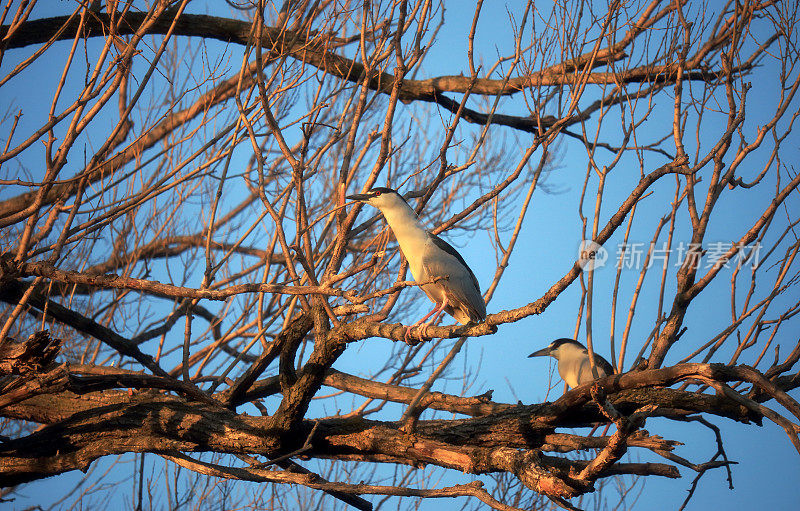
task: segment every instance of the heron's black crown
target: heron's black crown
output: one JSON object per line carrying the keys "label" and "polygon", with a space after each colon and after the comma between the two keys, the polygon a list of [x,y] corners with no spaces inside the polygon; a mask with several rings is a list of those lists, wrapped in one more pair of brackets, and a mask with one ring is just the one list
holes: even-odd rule
{"label": "heron's black crown", "polygon": [[399,193],[395,190],[390,188],[384,187],[375,187],[362,194],[356,194],[350,197],[358,198],[356,200],[366,200],[386,194],[393,194],[398,196],[402,198]]}
{"label": "heron's black crown", "polygon": [[586,349],[586,347],[581,343],[573,339],[567,338],[560,338],[555,340],[551,343],[549,347],[551,350],[555,350],[562,345],[567,344],[571,344],[577,346],[581,348]]}
{"label": "heron's black crown", "polygon": [[371,189],[370,189],[368,193],[374,196],[377,196],[386,193],[391,193],[399,195],[399,194],[396,190],[386,187],[376,187]]}
{"label": "heron's black crown", "polygon": [[407,204],[408,204],[407,200],[396,190],[386,187],[375,187],[364,193],[355,194],[346,196],[347,199],[356,200],[363,202],[368,202],[372,199],[384,195],[393,195],[397,197]]}

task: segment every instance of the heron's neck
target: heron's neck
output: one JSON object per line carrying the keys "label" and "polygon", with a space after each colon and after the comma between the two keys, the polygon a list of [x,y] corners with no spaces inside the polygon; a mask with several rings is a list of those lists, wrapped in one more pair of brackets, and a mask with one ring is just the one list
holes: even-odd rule
{"label": "heron's neck", "polygon": [[563,346],[558,351],[555,358],[561,362],[573,362],[573,361],[586,359],[589,356],[584,353],[583,349],[570,347],[568,348]]}
{"label": "heron's neck", "polygon": [[383,214],[400,245],[401,249],[408,260],[408,254],[418,251],[422,248],[427,241],[428,235],[416,214],[407,204],[401,204],[385,210]]}

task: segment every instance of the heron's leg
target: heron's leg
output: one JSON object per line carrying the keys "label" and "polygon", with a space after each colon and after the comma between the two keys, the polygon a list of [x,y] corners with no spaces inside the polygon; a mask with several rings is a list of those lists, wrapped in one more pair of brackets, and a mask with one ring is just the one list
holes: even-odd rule
{"label": "heron's leg", "polygon": [[[601,425],[604,425],[601,423],[596,423],[593,427],[592,429],[587,436],[590,437],[598,430]],[[610,427],[611,423],[609,422],[610,423],[606,423],[602,433],[599,436],[604,437],[607,433]]]}
{"label": "heron's leg", "polygon": [[[447,300],[446,297],[442,304],[439,304],[425,316],[416,322],[412,325],[406,327],[406,331],[404,336],[404,340],[409,344],[409,338],[411,335],[411,330],[415,327],[426,320],[433,315],[438,313],[442,311],[447,304]],[[421,335],[420,338],[421,341]]]}
{"label": "heron's leg", "polygon": [[428,322],[424,323],[418,327],[417,334],[421,342],[423,336],[427,337],[427,329],[430,325],[436,321],[438,317],[447,306],[449,302],[446,294],[443,301],[437,308],[432,311],[433,317]]}
{"label": "heron's leg", "polygon": [[421,325],[417,330],[418,335],[421,341],[423,336],[427,336],[427,327],[436,323],[440,317],[443,311],[443,310],[438,312],[427,322]]}

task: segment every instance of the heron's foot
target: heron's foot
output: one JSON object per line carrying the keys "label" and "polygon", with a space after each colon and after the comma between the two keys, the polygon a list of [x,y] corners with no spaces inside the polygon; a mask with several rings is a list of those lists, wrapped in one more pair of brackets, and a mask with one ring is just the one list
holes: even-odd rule
{"label": "heron's foot", "polygon": [[412,330],[416,327],[413,325],[411,326],[407,326],[405,330],[404,338],[404,342],[410,346],[413,346],[419,343],[419,341],[415,340],[412,334],[411,335]]}
{"label": "heron's foot", "polygon": [[424,324],[418,326],[417,329],[417,335],[419,340],[421,341],[425,340],[422,338],[428,338],[427,333],[427,329],[430,323],[422,323]]}

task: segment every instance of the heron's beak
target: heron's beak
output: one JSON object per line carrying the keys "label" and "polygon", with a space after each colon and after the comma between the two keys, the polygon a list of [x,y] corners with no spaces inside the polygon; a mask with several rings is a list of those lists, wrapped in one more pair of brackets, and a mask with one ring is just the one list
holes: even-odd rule
{"label": "heron's beak", "polygon": [[346,196],[347,199],[360,201],[365,202],[363,201],[368,201],[371,197],[371,195],[367,194],[352,194],[354,195],[350,195]]}
{"label": "heron's beak", "polygon": [[528,358],[534,357],[545,356],[549,356],[550,352],[550,347],[548,346],[533,353],[528,356]]}

